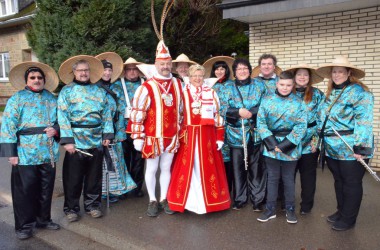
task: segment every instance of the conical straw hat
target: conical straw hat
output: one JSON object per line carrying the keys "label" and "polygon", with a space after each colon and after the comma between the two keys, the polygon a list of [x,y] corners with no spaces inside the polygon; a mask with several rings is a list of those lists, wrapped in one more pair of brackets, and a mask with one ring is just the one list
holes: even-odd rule
{"label": "conical straw hat", "polygon": [[123,61],[122,59],[117,53],[113,52],[104,52],[94,57],[100,60],[100,61],[105,60],[112,64],[113,71],[111,79],[111,83],[115,82],[122,74],[124,65],[123,66]]}
{"label": "conical straw hat", "polygon": [[100,60],[92,56],[86,55],[79,55],[70,58],[63,62],[60,67],[59,70],[58,74],[60,78],[63,83],[68,84],[72,82],[74,78],[74,74],[72,70],[72,66],[77,62],[81,60],[84,60],[88,62],[90,66],[90,81],[91,83],[95,83],[99,81],[103,75],[104,69],[103,65]]}
{"label": "conical straw hat", "polygon": [[363,78],[365,75],[365,71],[355,66],[349,61],[347,57],[339,55],[340,56],[336,56],[332,62],[333,63],[324,64],[316,70],[319,75],[325,78],[331,79],[331,72],[333,67],[345,67],[350,69],[351,71],[351,75],[359,79]]}
{"label": "conical straw hat", "polygon": [[204,61],[203,66],[205,69],[205,77],[208,78],[212,75],[211,74],[212,67],[216,61],[225,61],[228,66],[230,70],[230,79],[234,78],[233,77],[232,69],[232,65],[235,59],[233,57],[225,56],[218,56],[208,59],[205,63]]}
{"label": "conical straw hat", "polygon": [[306,69],[310,70],[311,74],[310,79],[311,84],[315,84],[320,82],[323,81],[323,77],[319,76],[314,68],[305,63],[300,63],[302,64],[296,65],[291,67],[286,70],[287,72],[291,72],[293,75],[299,69]]}
{"label": "conical straw hat", "polygon": [[45,84],[44,88],[49,91],[52,92],[56,89],[59,83],[59,79],[58,76],[54,70],[54,69],[49,66],[49,65],[38,62],[27,61],[29,62],[24,62],[19,64],[15,66],[10,70],[9,77],[10,83],[18,90],[24,89],[26,85],[25,79],[24,77],[26,70],[30,68],[31,67],[37,67],[41,69],[44,73],[45,75]]}
{"label": "conical straw hat", "polygon": [[[260,72],[260,66],[255,66],[257,67],[253,68],[251,76],[251,78],[255,78],[255,77],[259,76]],[[281,75],[282,69],[280,67],[276,66],[275,67],[274,73],[278,76],[280,73]]]}

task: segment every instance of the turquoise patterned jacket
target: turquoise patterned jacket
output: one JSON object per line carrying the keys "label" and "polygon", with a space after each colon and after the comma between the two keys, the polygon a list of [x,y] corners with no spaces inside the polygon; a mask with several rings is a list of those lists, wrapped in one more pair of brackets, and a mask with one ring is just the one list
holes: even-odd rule
{"label": "turquoise patterned jacket", "polygon": [[[308,154],[312,153],[311,146],[313,143],[316,148],[318,139],[318,110],[320,105],[324,100],[325,96],[324,96],[323,92],[316,88],[312,87],[312,99],[309,103],[305,103],[307,111],[307,125],[308,123],[307,131],[305,135],[302,140],[302,154]],[[296,94],[298,96],[303,100],[305,95],[305,91],[299,91],[302,89],[297,89]]]}
{"label": "turquoise patterned jacket", "polygon": [[[39,165],[51,162],[49,153],[48,138],[46,132],[41,131],[51,124],[59,133],[59,128],[57,122],[57,101],[55,96],[45,89],[39,93],[34,92],[27,88],[16,92],[8,101],[3,116],[1,130],[0,143],[1,151],[0,156],[5,157],[14,157],[18,156],[19,160],[19,165]],[[57,162],[59,158],[58,143],[53,139],[53,147],[54,161]],[[33,134],[25,135],[32,129],[40,131]],[[49,111],[50,118],[47,116]],[[49,106],[46,106],[47,102]]]}
{"label": "turquoise patterned jacket", "polygon": [[[372,158],[373,154],[373,116],[374,98],[372,93],[364,90],[359,84],[353,83],[349,83],[342,94],[339,98],[330,111],[330,115],[324,131],[324,137],[325,155],[338,160],[355,160],[353,154],[339,137],[335,136],[332,127],[341,134],[343,138],[353,149],[356,154],[364,155],[368,158]],[[321,129],[326,116],[326,112],[328,108],[337,97],[342,90],[342,88],[334,88],[329,97],[324,101],[320,107],[319,116],[321,118],[319,129]],[[344,83],[338,87],[342,87],[346,84]]]}
{"label": "turquoise patterned jacket", "polygon": [[[285,161],[296,161],[301,157],[302,149],[301,141],[306,132],[307,126],[307,118],[306,107],[302,99],[292,93],[289,96],[285,97],[280,96],[277,91],[273,94],[267,95],[263,100],[260,106],[257,118],[257,129],[265,145],[263,155],[272,158]],[[282,153],[277,152],[274,150],[275,146],[281,149]]]}
{"label": "turquoise patterned jacket", "polygon": [[102,140],[109,139],[114,139],[114,132],[111,113],[107,102],[106,91],[95,84],[81,84],[74,82],[62,88],[58,98],[58,120],[61,130],[61,144],[75,144],[76,148],[85,149],[97,148],[102,146]]}
{"label": "turquoise patterned jacket", "polygon": [[279,79],[279,77],[277,76],[274,78],[266,79],[262,77],[258,76],[259,77],[255,77],[254,80],[255,82],[259,82],[263,84],[264,84],[265,88],[266,88],[266,92],[267,94],[271,94],[275,93],[276,88],[276,84]]}
{"label": "turquoise patterned jacket", "polygon": [[[243,131],[239,111],[243,106],[250,111],[253,115],[251,119],[244,119],[244,129],[246,136],[246,142],[252,141],[252,134],[254,137],[254,144],[260,144],[261,140],[256,130],[252,133],[251,127],[256,127],[256,118],[259,106],[266,91],[264,84],[261,82],[256,82],[251,78],[247,84],[240,85],[236,85],[234,81],[232,81],[226,84],[226,94],[221,98],[223,102],[227,102],[227,108],[224,115],[226,122],[226,137],[228,145],[235,148],[242,148]],[[244,106],[242,102],[237,87],[242,95]]]}
{"label": "turquoise patterned jacket", "polygon": [[[109,108],[111,112],[111,116],[113,117],[113,121],[115,137],[114,140],[117,141],[124,141],[126,138],[126,131],[125,133],[126,125],[126,119],[125,121],[124,116],[126,105],[125,98],[121,85],[116,84],[116,82],[105,86],[107,86],[112,92],[116,94],[116,102],[115,100],[110,93],[107,93],[107,102],[109,106]],[[101,87],[102,84],[100,80],[97,84]]]}
{"label": "turquoise patterned jacket", "polygon": [[[228,84],[232,84],[233,82],[232,80],[228,80],[224,82],[218,82],[214,84],[213,88],[217,94],[219,98],[220,102],[220,108],[219,110],[220,114],[224,114],[226,113],[228,102],[227,104],[227,99],[226,94],[227,96],[228,92],[226,89],[226,85]],[[225,163],[230,161],[230,153],[229,146],[226,140],[226,136],[225,138],[225,143],[222,148],[223,159]]]}

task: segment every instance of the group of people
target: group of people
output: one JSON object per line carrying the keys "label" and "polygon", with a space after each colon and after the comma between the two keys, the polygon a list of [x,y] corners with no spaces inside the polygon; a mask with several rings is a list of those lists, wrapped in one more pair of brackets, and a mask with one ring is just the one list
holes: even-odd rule
{"label": "group of people", "polygon": [[[266,222],[276,217],[277,199],[281,201],[288,223],[297,223],[295,208],[295,186],[296,172],[300,172],[301,190],[300,215],[311,213],[314,202],[317,163],[326,161],[333,175],[338,210],[327,218],[334,230],[347,230],[355,225],[363,195],[362,181],[365,170],[357,160],[371,158],[373,153],[373,95],[359,79],[364,78],[364,71],[351,64],[346,57],[338,56],[332,62],[316,69],[306,64],[301,64],[282,71],[277,65],[277,58],[271,54],[264,54],[259,58],[257,66],[253,68],[248,60],[222,56],[209,59],[201,66],[182,54],[173,61],[168,48],[162,40],[158,43],[153,73],[142,78],[145,65],[130,57],[124,62],[116,53],[108,52],[95,56],[80,55],[70,58],[61,64],[58,74],[46,64],[35,62],[23,62],[10,70],[10,81],[19,91],[10,98],[4,111],[0,139],[0,156],[8,158],[12,168],[11,182],[16,234],[19,239],[26,239],[33,235],[34,228],[59,229],[59,225],[53,222],[50,214],[59,144],[66,150],[63,166],[64,210],[68,222],[80,220],[80,197],[83,191],[84,211],[95,219],[102,216],[102,197],[114,203],[127,195],[143,197],[142,185],[145,180],[149,200],[147,215],[155,218],[162,210],[169,215],[186,210],[199,214],[230,209],[240,210],[251,201],[254,212],[262,212],[256,220]],[[329,79],[326,95],[312,85],[325,78]],[[51,93],[58,85],[60,78],[64,85],[57,98]],[[159,186],[159,200],[156,196],[156,172],[160,167]],[[352,153],[345,143],[352,147]]]}

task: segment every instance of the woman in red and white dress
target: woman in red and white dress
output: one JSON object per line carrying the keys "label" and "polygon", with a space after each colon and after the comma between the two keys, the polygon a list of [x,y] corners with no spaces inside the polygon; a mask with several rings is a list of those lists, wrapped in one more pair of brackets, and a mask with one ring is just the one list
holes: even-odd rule
{"label": "woman in red and white dress", "polygon": [[185,210],[200,214],[228,209],[230,206],[230,196],[223,161],[222,155],[220,150],[223,146],[224,136],[223,118],[219,116],[219,100],[216,92],[204,83],[204,78],[205,70],[203,66],[198,65],[194,65],[189,68],[190,84],[185,85],[183,102],[184,112],[182,126],[180,133],[180,147],[172,166],[172,174],[167,199],[171,210],[181,212]]}

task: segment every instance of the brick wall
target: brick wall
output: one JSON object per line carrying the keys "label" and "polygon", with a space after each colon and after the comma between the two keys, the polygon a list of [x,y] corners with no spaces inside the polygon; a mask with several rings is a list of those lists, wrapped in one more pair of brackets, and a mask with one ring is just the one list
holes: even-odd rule
{"label": "brick wall", "polygon": [[[313,66],[331,62],[335,55],[346,55],[353,64],[365,70],[366,75],[362,82],[368,85],[375,96],[374,119],[374,132],[376,137],[380,139],[380,66],[380,20],[380,5],[376,7],[319,15],[254,23],[250,25],[250,60],[253,66],[257,66],[257,60],[262,53],[272,53],[276,55],[278,59],[278,64],[282,69],[286,69],[293,65],[305,62]],[[372,162],[373,166],[380,167],[380,153],[377,152]],[[326,91],[326,82],[315,85],[322,90]]]}
{"label": "brick wall", "polygon": [[[9,52],[10,56],[10,66],[11,68],[19,63],[23,62],[23,51],[31,48],[28,44],[25,33],[25,29],[22,27],[13,27],[11,28],[7,28],[1,29],[0,34],[0,52]],[[0,82],[0,105],[3,105],[5,100],[4,98],[12,95],[16,90],[11,86],[9,82]]]}

